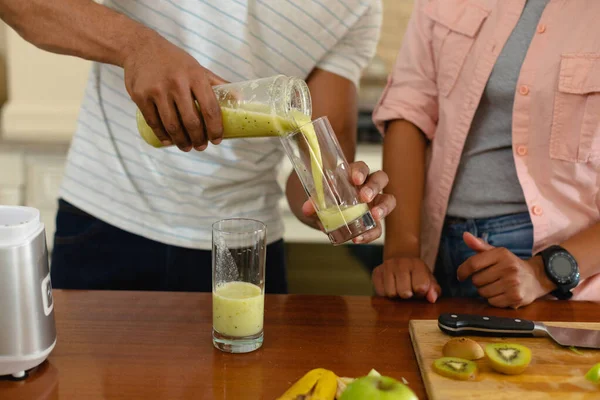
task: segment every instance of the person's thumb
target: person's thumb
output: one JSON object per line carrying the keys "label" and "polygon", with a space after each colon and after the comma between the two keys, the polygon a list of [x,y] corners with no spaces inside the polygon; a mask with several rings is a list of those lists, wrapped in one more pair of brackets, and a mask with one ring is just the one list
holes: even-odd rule
{"label": "person's thumb", "polygon": [[485,242],[481,239],[476,237],[468,232],[463,233],[463,239],[465,243],[468,247],[474,251],[479,252],[483,252],[493,249],[495,247]]}

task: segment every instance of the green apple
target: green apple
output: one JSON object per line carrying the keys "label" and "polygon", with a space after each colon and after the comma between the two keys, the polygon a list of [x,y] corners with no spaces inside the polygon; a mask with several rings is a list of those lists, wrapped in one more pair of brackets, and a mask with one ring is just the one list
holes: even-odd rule
{"label": "green apple", "polygon": [[598,363],[589,370],[586,375],[586,379],[593,383],[600,384],[600,363]]}
{"label": "green apple", "polygon": [[373,375],[359,378],[349,384],[343,393],[340,400],[419,400],[409,387],[398,381],[390,377],[382,376]]}

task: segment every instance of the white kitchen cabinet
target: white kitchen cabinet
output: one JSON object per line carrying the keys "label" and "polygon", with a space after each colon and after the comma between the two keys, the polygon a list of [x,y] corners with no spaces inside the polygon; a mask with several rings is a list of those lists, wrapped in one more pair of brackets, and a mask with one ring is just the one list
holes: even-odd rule
{"label": "white kitchen cabinet", "polygon": [[28,154],[25,159],[27,183],[25,191],[25,205],[40,209],[41,219],[45,225],[49,248],[51,249],[55,230],[55,219],[57,208],[57,203],[59,190],[64,170],[65,156],[54,156],[34,154]]}
{"label": "white kitchen cabinet", "polygon": [[4,151],[0,153],[0,205],[20,205],[23,201],[23,191],[25,183],[23,160],[22,154]]}
{"label": "white kitchen cabinet", "polygon": [[21,187],[0,187],[0,205],[21,205],[23,196]]}
{"label": "white kitchen cabinet", "polygon": [[56,205],[56,200],[62,179],[64,170],[65,158],[58,156],[34,155],[28,155],[26,158],[27,184],[25,192],[25,200],[27,205],[38,208],[49,209],[53,209]]}

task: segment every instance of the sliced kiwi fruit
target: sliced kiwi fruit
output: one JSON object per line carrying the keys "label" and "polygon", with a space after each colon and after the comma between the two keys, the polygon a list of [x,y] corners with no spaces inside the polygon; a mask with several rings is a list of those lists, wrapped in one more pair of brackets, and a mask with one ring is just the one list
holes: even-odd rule
{"label": "sliced kiwi fruit", "polygon": [[600,363],[598,363],[589,370],[585,376],[586,379],[591,382],[596,384],[600,384]]}
{"label": "sliced kiwi fruit", "polygon": [[474,362],[466,359],[455,357],[442,357],[442,358],[435,360],[433,364],[433,370],[440,375],[457,380],[472,380],[477,376],[478,370],[477,364]]}
{"label": "sliced kiwi fruit", "polygon": [[484,352],[480,345],[473,340],[468,338],[461,337],[459,338],[454,338],[448,341],[443,347],[442,352],[445,357],[455,357],[470,360],[475,360],[480,359],[484,357]]}
{"label": "sliced kiwi fruit", "polygon": [[485,352],[491,367],[497,372],[509,375],[515,375],[523,373],[530,363],[531,359],[531,353],[530,349],[522,345],[507,343],[494,343],[486,345]]}

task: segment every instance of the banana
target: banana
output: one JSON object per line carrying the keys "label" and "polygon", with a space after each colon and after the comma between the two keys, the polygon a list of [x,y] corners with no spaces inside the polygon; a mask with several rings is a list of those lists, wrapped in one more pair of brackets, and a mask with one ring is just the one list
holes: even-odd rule
{"label": "banana", "polygon": [[313,389],[321,377],[327,370],[321,368],[317,368],[310,371],[297,381],[280,397],[276,400],[297,400],[298,397],[309,394]]}
{"label": "banana", "polygon": [[312,400],[334,400],[336,394],[337,388],[337,375],[331,371],[325,371],[315,386],[310,398]]}
{"label": "banana", "polygon": [[297,381],[281,396],[276,400],[334,400],[337,389],[337,375],[329,370],[321,368],[317,368],[310,371]]}

